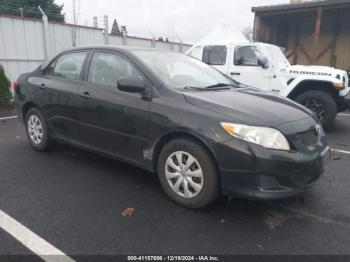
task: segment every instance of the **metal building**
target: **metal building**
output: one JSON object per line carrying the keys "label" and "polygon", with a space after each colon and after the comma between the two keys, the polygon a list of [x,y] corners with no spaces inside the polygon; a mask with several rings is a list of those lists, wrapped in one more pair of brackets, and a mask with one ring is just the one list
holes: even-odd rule
{"label": "metal building", "polygon": [[316,65],[323,65],[332,66],[346,70],[350,70],[350,0],[325,0],[321,1],[293,1],[289,4],[269,6],[253,7],[252,10],[255,14],[254,33],[254,37],[255,41],[271,43],[279,46],[285,48],[285,53],[291,63],[295,64]]}

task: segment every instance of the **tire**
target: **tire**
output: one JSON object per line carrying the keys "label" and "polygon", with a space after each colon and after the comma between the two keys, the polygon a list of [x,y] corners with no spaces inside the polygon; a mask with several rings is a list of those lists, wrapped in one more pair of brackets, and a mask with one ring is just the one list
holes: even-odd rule
{"label": "tire", "polygon": [[28,110],[28,111],[25,118],[25,128],[28,139],[32,147],[36,150],[42,152],[48,151],[50,147],[51,143],[50,143],[48,127],[46,122],[41,112],[36,108],[32,108]]}
{"label": "tire", "polygon": [[336,102],[332,95],[326,92],[322,91],[308,91],[299,95],[295,100],[299,103],[306,107],[317,115],[323,127],[327,129],[331,127],[334,123],[338,111]]}
{"label": "tire", "polygon": [[[214,202],[220,196],[220,184],[219,175],[214,161],[211,156],[205,148],[199,144],[188,139],[176,139],[171,141],[163,147],[159,155],[157,167],[159,179],[163,189],[170,199],[179,204],[185,207],[193,209],[197,209],[205,207]],[[183,170],[179,171],[181,169],[176,156],[181,155]],[[186,163],[192,163],[186,171]],[[177,181],[179,184],[179,190],[175,190]],[[188,190],[185,190],[186,183]],[[199,176],[201,172],[202,177]],[[182,182],[178,182],[182,179]]]}

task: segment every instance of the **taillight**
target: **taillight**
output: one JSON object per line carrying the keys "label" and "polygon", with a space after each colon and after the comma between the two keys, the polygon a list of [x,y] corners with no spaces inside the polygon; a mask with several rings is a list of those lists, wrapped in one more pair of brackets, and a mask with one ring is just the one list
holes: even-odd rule
{"label": "taillight", "polygon": [[15,89],[16,91],[17,85],[17,81],[14,81],[12,85],[14,91]]}

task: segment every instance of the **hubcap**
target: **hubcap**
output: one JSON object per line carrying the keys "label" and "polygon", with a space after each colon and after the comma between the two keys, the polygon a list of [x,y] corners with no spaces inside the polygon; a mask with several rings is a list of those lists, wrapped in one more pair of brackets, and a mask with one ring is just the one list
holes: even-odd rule
{"label": "hubcap", "polygon": [[323,104],[318,101],[314,99],[310,100],[306,100],[304,104],[305,108],[306,107],[313,112],[316,113],[320,121],[322,121],[326,116],[326,110]]}
{"label": "hubcap", "polygon": [[181,151],[177,151],[169,156],[166,162],[165,171],[166,178],[171,188],[174,192],[182,197],[189,199],[196,197],[203,189],[203,174],[202,169],[197,159],[190,154],[186,152]]}
{"label": "hubcap", "polygon": [[39,118],[35,115],[31,115],[29,119],[28,120],[28,131],[30,138],[34,144],[39,144],[42,142],[43,136],[43,129],[42,124]]}

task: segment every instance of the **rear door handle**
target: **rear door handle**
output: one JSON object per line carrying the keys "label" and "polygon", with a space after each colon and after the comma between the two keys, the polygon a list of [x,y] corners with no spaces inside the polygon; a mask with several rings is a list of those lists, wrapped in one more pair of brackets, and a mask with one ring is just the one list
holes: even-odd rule
{"label": "rear door handle", "polygon": [[229,74],[237,76],[241,75],[241,73],[239,72],[232,72]]}
{"label": "rear door handle", "polygon": [[80,93],[79,95],[84,98],[88,98],[91,97],[90,93],[87,91]]}

